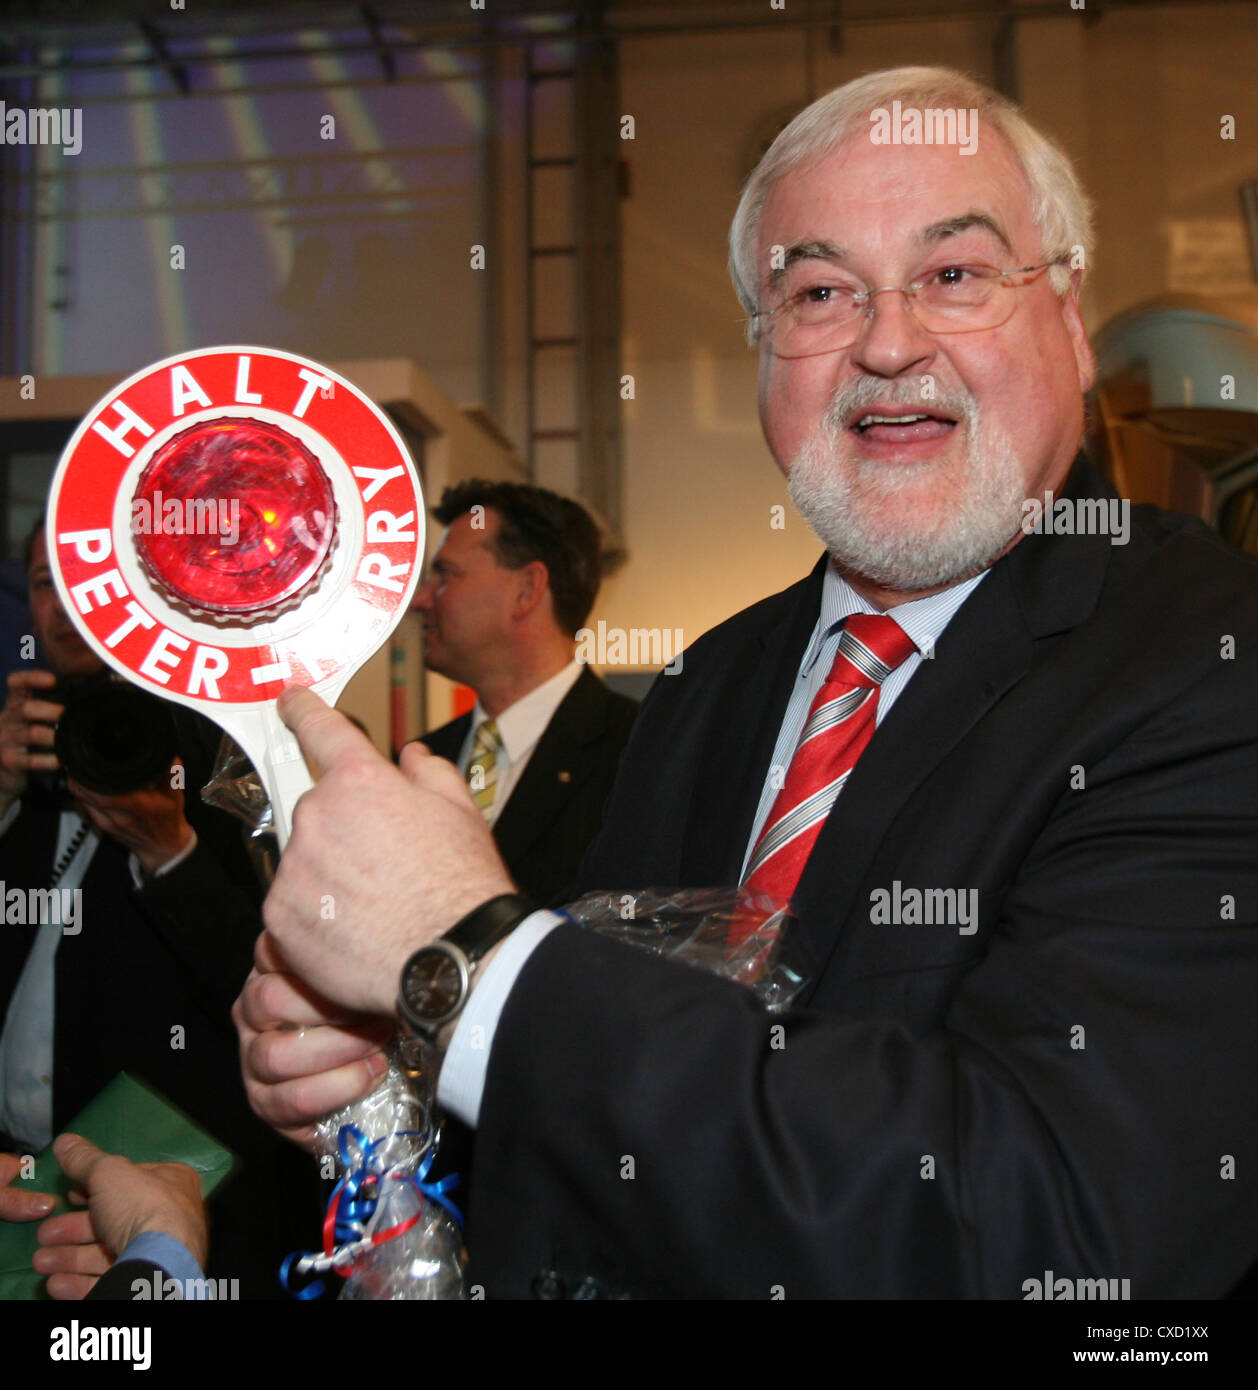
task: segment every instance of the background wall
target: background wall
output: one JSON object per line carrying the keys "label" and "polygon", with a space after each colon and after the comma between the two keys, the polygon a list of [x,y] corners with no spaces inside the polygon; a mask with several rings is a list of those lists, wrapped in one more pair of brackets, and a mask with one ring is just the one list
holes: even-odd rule
{"label": "background wall", "polygon": [[[329,360],[412,357],[455,402],[484,404],[519,451],[524,429],[523,89],[520,50],[409,50],[397,57],[397,83],[386,82],[372,54],[300,57],[329,36],[305,29],[289,37],[299,55],[263,65],[239,63],[229,18],[214,52],[215,77],[241,88],[236,96],[179,96],[162,70],[130,71],[127,101],[95,101],[119,90],[117,75],[6,83],[8,101],[85,104],[83,154],[0,148],[7,276],[1,376],[102,372],[121,377],[155,357],[217,341],[259,341]],[[869,70],[903,63],[944,62],[995,79],[998,52],[1031,117],[1066,144],[1097,202],[1099,247],[1084,300],[1089,326],[1166,289],[1202,289],[1256,310],[1258,298],[1238,204],[1238,185],[1258,176],[1258,6],[1232,3],[1074,10],[1066,3],[1011,26],[1000,50],[996,14],[801,29],[795,4],[780,12],[758,4],[760,29],[625,39],[620,45],[620,111],[634,117],[634,139],[622,141],[623,372],[633,375],[633,398],[624,402],[623,567],[606,585],[595,615],[613,626],[681,629],[687,642],[740,607],[802,575],[819,549],[793,511],[757,428],[754,365],[725,269],[725,235],[741,183],[774,123],[829,87]],[[543,455],[538,481],[570,486],[571,466]],[[567,210],[548,198],[543,211],[561,227]],[[302,83],[302,90],[268,95],[268,82]],[[541,136],[553,135],[561,116],[542,112]],[[186,269],[171,269],[171,246],[185,247]],[[486,246],[486,269],[472,268],[471,247]],[[1220,120],[1235,117],[1235,140],[1220,139]],[[335,139],[320,138],[325,117],[335,118]]]}
{"label": "background wall", "polygon": [[[636,116],[637,137],[629,149],[633,195],[624,205],[626,366],[638,379],[637,399],[626,407],[625,538],[632,560],[604,596],[607,620],[614,624],[685,628],[687,640],[757,598],[796,580],[820,549],[791,509],[784,484],[761,438],[755,408],[755,355],[742,343],[739,307],[725,271],[725,238],[759,122],[865,72],[902,64],[938,62],[994,79],[990,22],[954,21],[845,28],[842,52],[833,53],[823,33],[809,42],[799,33],[636,41],[622,49],[622,105]],[[1020,21],[1015,53],[1022,102],[1030,118],[1065,145],[1097,205],[1098,250],[1085,293],[1085,317],[1092,332],[1116,312],[1168,289],[1197,289],[1258,310],[1258,296],[1236,193],[1240,182],[1258,177],[1258,16],[1252,5],[1184,6],[1091,17],[1062,6],[1060,19]],[[772,505],[786,505],[786,530],[771,530]],[[1236,116],[1236,140],[1219,138],[1224,114]],[[685,564],[685,586],[675,583],[679,560]]]}

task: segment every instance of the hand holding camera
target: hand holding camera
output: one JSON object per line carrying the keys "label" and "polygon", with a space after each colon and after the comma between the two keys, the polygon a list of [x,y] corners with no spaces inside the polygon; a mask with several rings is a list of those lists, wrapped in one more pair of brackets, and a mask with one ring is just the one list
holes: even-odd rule
{"label": "hand holding camera", "polygon": [[89,791],[71,778],[67,781],[69,789],[97,830],[113,839],[135,854],[142,868],[151,874],[178,854],[192,840],[194,832],[184,816],[182,788],[171,785],[173,779],[169,769],[165,777],[135,791],[111,796]]}
{"label": "hand holding camera", "polygon": [[176,732],[169,704],[105,673],[59,679],[50,671],[18,670],[9,676],[9,694],[0,722],[0,815],[26,791],[32,772],[68,792],[97,829],[134,853],[145,872],[154,872],[188,845],[194,834],[184,815],[183,783],[173,775],[177,765]]}
{"label": "hand holding camera", "polygon": [[24,794],[30,772],[57,773],[60,765],[54,751],[54,729],[64,707],[51,698],[57,684],[57,677],[50,671],[31,668],[12,671],[8,678],[8,694],[0,719],[0,816],[8,811],[11,804]]}

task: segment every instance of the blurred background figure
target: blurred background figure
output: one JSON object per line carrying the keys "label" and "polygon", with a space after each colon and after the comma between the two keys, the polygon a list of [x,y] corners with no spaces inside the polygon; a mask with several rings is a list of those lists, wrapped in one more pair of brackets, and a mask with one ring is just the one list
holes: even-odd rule
{"label": "blurred background figure", "polygon": [[423,621],[426,668],[470,687],[477,694],[474,709],[424,736],[424,744],[462,770],[517,883],[535,902],[549,902],[575,880],[582,853],[601,825],[603,809],[637,710],[636,702],[614,692],[574,658],[574,638],[591,611],[600,583],[599,531],[589,514],[573,501],[541,488],[473,479],[446,490],[432,515],[447,528],[412,605]]}
{"label": "blurred background figure", "polygon": [[[197,791],[208,780],[220,732],[202,716],[112,680],[68,619],[52,582],[42,521],[27,543],[31,619],[41,661],[12,672],[0,724],[0,883],[43,910],[10,915],[0,941],[0,1151],[36,1154],[121,1070],[143,1079],[241,1157],[244,1167],[215,1202],[224,1259],[258,1293],[269,1289],[289,1235],[283,1223],[314,1184],[283,1185],[248,1212],[250,1188],[267,1180],[266,1167],[283,1151],[249,1113],[242,1086],[229,1010],[250,967],[260,920],[261,887],[249,864],[237,821],[203,804]],[[72,708],[76,765],[67,770],[54,750],[58,721],[70,725]],[[36,898],[26,890],[56,890]]]}

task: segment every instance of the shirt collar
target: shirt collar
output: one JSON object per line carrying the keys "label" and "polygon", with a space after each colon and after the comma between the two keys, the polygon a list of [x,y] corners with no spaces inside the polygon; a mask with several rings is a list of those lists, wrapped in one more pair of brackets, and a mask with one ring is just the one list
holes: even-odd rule
{"label": "shirt collar", "polygon": [[[508,765],[515,763],[535,746],[560,704],[580,677],[583,667],[576,659],[499,714],[496,722]],[[472,711],[472,727],[474,731],[488,717],[478,699]]]}
{"label": "shirt collar", "polygon": [[[985,571],[933,595],[909,601],[886,610],[886,615],[895,619],[923,656],[932,652],[939,637],[960,607],[990,570]],[[827,645],[834,640],[846,619],[857,613],[878,614],[878,610],[852,588],[832,563],[828,563],[824,575],[819,620],[805,654],[800,674],[807,678]]]}

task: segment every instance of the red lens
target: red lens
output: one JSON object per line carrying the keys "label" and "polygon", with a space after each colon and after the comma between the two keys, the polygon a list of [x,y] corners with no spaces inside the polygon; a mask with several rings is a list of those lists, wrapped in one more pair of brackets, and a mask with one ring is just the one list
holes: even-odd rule
{"label": "red lens", "polygon": [[167,441],[140,475],[132,503],[131,526],[140,558],[155,585],[172,601],[222,621],[230,617],[251,621],[274,616],[299,602],[321,577],[333,547],[336,513],[331,483],[313,453],[294,436],[272,424],[252,419],[223,418],[194,425]]}

